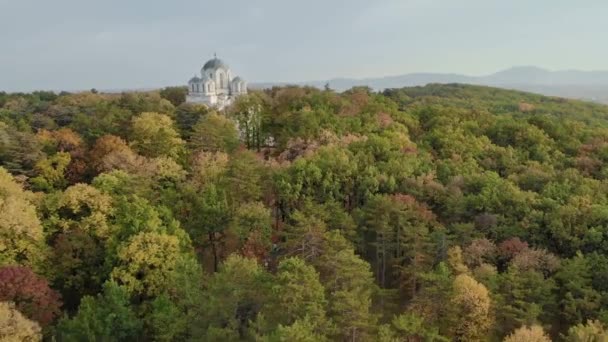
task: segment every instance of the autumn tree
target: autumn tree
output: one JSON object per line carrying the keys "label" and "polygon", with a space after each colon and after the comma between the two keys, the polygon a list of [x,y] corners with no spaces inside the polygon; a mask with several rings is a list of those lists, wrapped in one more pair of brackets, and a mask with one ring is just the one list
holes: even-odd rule
{"label": "autumn tree", "polygon": [[599,341],[604,341],[608,339],[608,330],[604,324],[599,321],[595,320],[590,320],[583,324],[579,324],[575,326],[570,327],[568,330],[564,340],[568,342],[576,342]]}
{"label": "autumn tree", "polygon": [[126,142],[121,138],[117,136],[111,135],[104,135],[96,140],[94,145],[89,153],[89,158],[93,168],[98,172],[108,171],[107,163],[105,160],[107,156],[113,153],[117,154],[124,151],[130,150],[130,149]]}
{"label": "autumn tree", "polygon": [[183,146],[183,142],[178,133],[173,126],[173,122],[169,116],[153,112],[145,112],[132,119],[131,126],[132,131],[131,138],[132,146],[143,155],[149,157],[154,157],[165,156],[175,158],[180,154]]}
{"label": "autumn tree", "polygon": [[49,287],[48,281],[44,278],[35,274],[32,270],[26,267],[16,266],[8,266],[6,267],[0,267],[0,301],[5,302],[13,302],[18,310],[30,319],[35,321],[43,327],[49,326],[60,313],[61,302],[60,297],[54,290]]}
{"label": "autumn tree", "polygon": [[36,208],[33,203],[33,198],[31,194],[23,190],[21,186],[15,182],[14,178],[4,169],[0,167],[0,265],[12,265],[19,264],[29,266],[35,269],[41,266],[41,261],[44,260],[44,235],[41,223],[37,215]]}
{"label": "autumn tree", "polygon": [[89,185],[80,183],[67,188],[63,193],[56,194],[48,198],[45,204],[45,210],[48,217],[49,232],[53,234],[71,231],[75,229],[79,229],[99,239],[107,239],[110,235],[110,227],[108,222],[108,218],[112,211],[112,200],[110,196]]}
{"label": "autumn tree", "polygon": [[462,274],[455,277],[453,285],[454,287],[454,296],[451,302],[457,312],[454,328],[454,336],[456,340],[461,341],[481,340],[486,334],[493,323],[491,311],[491,300],[487,289],[481,284],[471,277],[465,274]]}
{"label": "autumn tree", "polygon": [[170,275],[182,253],[180,247],[179,239],[175,236],[149,232],[143,232],[134,236],[125,243],[118,251],[118,255],[119,263],[113,270],[111,274],[112,279],[123,286],[132,294],[147,297],[155,296],[167,290],[169,285]]}
{"label": "autumn tree", "polygon": [[537,325],[533,325],[531,326],[523,326],[519,328],[505,338],[502,342],[551,342],[551,340],[547,334],[546,334],[541,326]]}
{"label": "autumn tree", "polygon": [[229,158],[227,154],[222,152],[206,152],[202,151],[195,154],[192,158],[191,162],[190,183],[197,189],[199,189],[206,185],[216,183],[220,180],[220,178],[225,172],[228,164]]}
{"label": "autumn tree", "polygon": [[8,342],[19,342],[24,341],[33,342],[42,341],[41,327],[37,323],[26,318],[16,309],[13,303],[7,302],[0,302],[0,340]]}
{"label": "autumn tree", "polygon": [[35,169],[38,175],[37,177],[32,178],[31,182],[35,190],[45,191],[60,190],[66,187],[68,184],[66,177],[67,169],[72,159],[69,153],[65,152],[60,152],[49,157],[42,159],[36,164]]}

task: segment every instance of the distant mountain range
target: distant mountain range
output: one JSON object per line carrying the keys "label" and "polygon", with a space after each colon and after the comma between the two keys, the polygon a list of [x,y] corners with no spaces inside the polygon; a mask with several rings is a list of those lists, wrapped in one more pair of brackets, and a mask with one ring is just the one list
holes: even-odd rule
{"label": "distant mountain range", "polygon": [[398,88],[410,86],[421,86],[431,83],[461,83],[490,86],[527,91],[552,96],[589,100],[608,104],[608,71],[581,71],[575,70],[551,71],[532,66],[515,67],[486,76],[469,76],[458,74],[426,73],[416,73],[376,78],[353,79],[347,78],[291,83],[259,83],[249,84],[254,88],[265,88],[277,85],[285,85],[289,84],[306,85],[321,87],[328,83],[332,89],[342,91],[357,86],[368,86],[376,90],[382,90],[388,88]]}

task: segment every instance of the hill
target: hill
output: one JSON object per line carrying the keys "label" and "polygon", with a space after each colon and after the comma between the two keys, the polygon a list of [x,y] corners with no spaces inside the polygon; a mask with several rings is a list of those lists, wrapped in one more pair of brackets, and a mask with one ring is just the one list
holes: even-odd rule
{"label": "hill", "polygon": [[605,340],[608,334],[608,106],[483,86],[455,84],[434,84],[375,92],[363,86],[339,92],[308,87],[276,87],[242,96],[224,111],[185,103],[183,87],[136,93],[62,93],[0,94],[0,334],[10,330],[21,339],[71,341],[192,341],[506,341]]}
{"label": "hill", "polygon": [[[445,84],[456,83],[493,86],[510,89],[532,92],[549,96],[557,96],[576,99],[584,99],[608,104],[608,71],[579,71],[575,70],[557,71],[550,71],[536,67],[515,67],[488,75],[476,77],[457,74],[425,73],[416,73],[385,77],[360,79],[342,78],[305,82],[296,82],[300,85],[308,85],[321,88],[328,82],[332,88],[341,91],[357,86],[368,86],[374,89],[379,90],[390,88],[398,88],[410,86],[422,86],[434,83],[441,83]],[[281,84],[271,83],[259,83],[252,86],[262,88]]]}

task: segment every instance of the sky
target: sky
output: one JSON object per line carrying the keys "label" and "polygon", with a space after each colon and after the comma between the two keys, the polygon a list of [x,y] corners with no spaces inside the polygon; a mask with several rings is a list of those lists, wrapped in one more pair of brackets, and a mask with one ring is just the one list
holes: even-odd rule
{"label": "sky", "polygon": [[608,0],[388,0],[174,0],[170,1],[150,0],[0,0],[0,91],[111,89],[133,89],[185,84],[214,53],[231,66],[233,73],[251,82],[290,82],[331,79],[339,77],[358,78],[387,76],[418,72],[445,72],[472,75],[485,75],[514,66],[532,65],[550,69],[607,70]]}

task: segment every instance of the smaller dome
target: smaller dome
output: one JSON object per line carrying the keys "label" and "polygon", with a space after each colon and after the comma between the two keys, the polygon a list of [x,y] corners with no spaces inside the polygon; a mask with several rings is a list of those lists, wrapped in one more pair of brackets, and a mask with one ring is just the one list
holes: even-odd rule
{"label": "smaller dome", "polygon": [[239,76],[235,77],[232,81],[233,82],[244,82],[244,80],[240,77]]}
{"label": "smaller dome", "polygon": [[201,79],[199,77],[195,76],[189,80],[189,83],[196,83],[201,81]]}
{"label": "smaller dome", "polygon": [[214,57],[214,58],[206,62],[203,67],[203,70],[207,70],[211,69],[214,70],[220,68],[228,68],[227,64],[225,64],[222,60],[217,58],[218,57]]}

